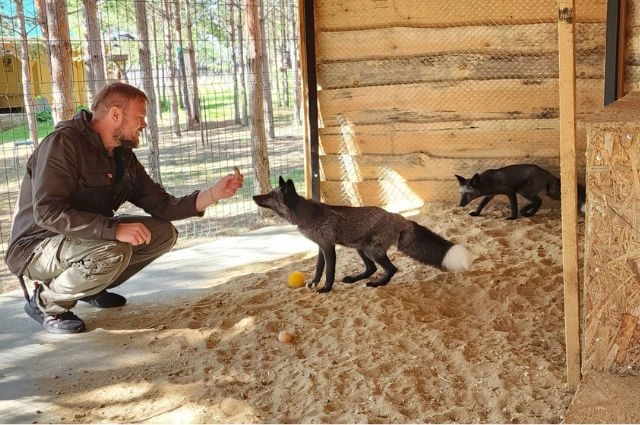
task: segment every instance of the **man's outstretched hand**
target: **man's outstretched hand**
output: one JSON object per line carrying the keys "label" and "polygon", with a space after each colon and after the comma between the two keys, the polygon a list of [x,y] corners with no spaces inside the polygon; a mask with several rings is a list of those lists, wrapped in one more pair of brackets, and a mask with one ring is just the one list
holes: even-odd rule
{"label": "man's outstretched hand", "polygon": [[214,202],[231,197],[236,193],[239,188],[243,187],[244,178],[239,169],[234,166],[234,173],[226,175],[210,188],[211,194]]}

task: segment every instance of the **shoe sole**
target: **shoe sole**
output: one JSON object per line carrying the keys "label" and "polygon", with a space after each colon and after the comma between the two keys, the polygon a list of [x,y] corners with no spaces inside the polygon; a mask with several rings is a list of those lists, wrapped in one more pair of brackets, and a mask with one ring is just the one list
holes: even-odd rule
{"label": "shoe sole", "polygon": [[33,308],[30,303],[26,303],[24,309],[27,314],[33,319],[43,326],[46,331],[53,334],[71,334],[80,333],[86,330],[86,326],[83,322],[80,328],[74,329],[62,329],[51,326],[46,322],[45,323],[45,318],[41,311]]}
{"label": "shoe sole", "polygon": [[51,326],[46,322],[43,321],[43,328],[48,332],[54,334],[73,334],[80,333],[86,330],[86,327],[84,323],[82,323],[82,326],[76,329],[62,329]]}

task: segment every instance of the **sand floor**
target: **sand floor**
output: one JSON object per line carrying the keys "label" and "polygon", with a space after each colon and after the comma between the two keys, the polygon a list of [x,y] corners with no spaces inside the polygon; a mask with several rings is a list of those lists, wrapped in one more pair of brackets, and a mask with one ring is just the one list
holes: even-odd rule
{"label": "sand floor", "polygon": [[[574,394],[565,385],[565,364],[561,243],[561,223],[558,204],[544,205],[535,217],[506,220],[508,206],[497,203],[481,217],[470,217],[466,208],[434,209],[412,219],[455,242],[465,244],[475,259],[471,271],[453,274],[419,264],[395,249],[389,257],[400,270],[386,287],[372,288],[339,282],[340,277],[361,270],[361,262],[354,250],[340,248],[334,290],[324,295],[305,288],[291,289],[286,284],[288,273],[297,269],[310,278],[316,265],[313,252],[278,261],[230,269],[205,296],[180,304],[130,311],[127,306],[111,311],[100,311],[92,321],[105,340],[120,348],[121,357],[111,370],[77,369],[42,381],[40,389],[55,396],[59,422],[234,423],[561,423]],[[282,343],[277,338],[282,329],[294,334],[291,343]]]}

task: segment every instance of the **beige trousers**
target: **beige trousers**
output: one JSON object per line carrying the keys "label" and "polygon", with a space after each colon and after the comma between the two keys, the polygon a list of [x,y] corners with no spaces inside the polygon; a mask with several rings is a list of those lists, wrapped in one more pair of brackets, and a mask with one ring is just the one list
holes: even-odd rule
{"label": "beige trousers", "polygon": [[112,288],[121,284],[174,246],[177,239],[177,231],[172,223],[147,216],[121,216],[117,219],[122,222],[141,222],[151,231],[151,243],[135,246],[117,241],[91,240],[70,238],[63,235],[57,235],[43,241],[38,247],[24,274],[28,279],[42,283],[37,299],[39,307],[48,315],[56,315],[73,308],[79,299],[96,294],[108,288]]}

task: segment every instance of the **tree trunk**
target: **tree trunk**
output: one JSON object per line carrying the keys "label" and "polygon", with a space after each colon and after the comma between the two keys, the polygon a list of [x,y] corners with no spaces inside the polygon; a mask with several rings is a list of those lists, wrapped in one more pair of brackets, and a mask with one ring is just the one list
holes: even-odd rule
{"label": "tree trunk", "polygon": [[159,144],[158,125],[156,112],[157,108],[157,103],[154,88],[154,81],[152,69],[149,40],[146,1],[135,1],[135,6],[138,48],[143,88],[149,100],[148,107],[147,123],[148,127],[145,133],[148,144],[148,152],[149,174],[158,184],[162,184],[161,179],[159,152]]}
{"label": "tree trunk", "polygon": [[54,122],[57,123],[62,120],[70,119],[73,116],[75,109],[72,93],[72,52],[70,38],[68,18],[68,14],[65,0],[45,0],[45,4],[48,28],[49,32],[50,56],[52,80],[52,96],[53,100],[52,111]]}
{"label": "tree trunk", "polygon": [[302,116],[301,79],[300,62],[297,55],[298,50],[296,42],[298,38],[298,34],[294,17],[297,13],[295,6],[297,0],[289,0],[289,6],[290,38],[290,44],[289,51],[290,59],[293,75],[293,98],[294,118],[298,125],[302,125]]}
{"label": "tree trunk", "polygon": [[182,100],[182,104],[186,112],[186,130],[189,131],[194,129],[194,122],[190,107],[186,69],[184,55],[181,18],[179,4],[179,0],[173,0],[172,2],[173,6],[174,26],[177,38],[178,77],[179,90]]}
{"label": "tree trunk", "polygon": [[173,25],[173,20],[171,14],[171,9],[170,0],[163,0],[163,22],[165,38],[165,50],[167,62],[167,77],[164,81],[169,98],[171,115],[171,127],[173,135],[177,137],[181,136],[179,121],[177,95],[175,87],[176,66],[175,65],[173,38],[171,33],[171,29]]}
{"label": "tree trunk", "polygon": [[251,82],[251,133],[254,175],[257,183],[256,188],[261,194],[271,191],[269,169],[269,162],[267,150],[267,140],[264,125],[264,90],[263,39],[261,29],[259,12],[257,0],[247,0],[246,7],[247,22],[249,33],[249,43],[251,47],[248,53],[251,70],[250,76]]}
{"label": "tree trunk", "polygon": [[244,41],[242,19],[242,9],[239,9],[238,28],[237,34],[238,36],[239,58],[239,66],[241,73],[240,80],[242,88],[241,94],[242,96],[241,103],[242,107],[243,125],[248,126],[249,125],[247,93],[248,93],[247,85],[246,66],[244,51]]}
{"label": "tree trunk", "polygon": [[261,39],[259,47],[261,49],[262,59],[262,71],[264,74],[263,78],[264,86],[264,93],[263,95],[265,103],[264,107],[265,117],[265,125],[268,135],[271,140],[275,139],[275,131],[273,119],[273,104],[271,90],[271,82],[267,50],[267,43],[264,36],[265,32],[264,7],[264,0],[259,0],[260,4],[259,8],[260,14],[259,24],[260,26]]}
{"label": "tree trunk", "polygon": [[185,4],[187,20],[186,25],[187,47],[186,51],[188,58],[187,65],[187,80],[189,96],[188,101],[192,119],[194,123],[201,123],[201,117],[198,82],[197,77],[197,66],[195,50],[193,36],[191,14],[191,8],[189,0],[185,0]]}
{"label": "tree trunk", "polygon": [[229,34],[231,42],[231,51],[232,69],[233,81],[234,103],[234,124],[241,124],[241,119],[239,105],[240,105],[239,98],[239,86],[238,75],[239,71],[237,54],[238,44],[236,38],[235,15],[235,6],[231,0],[229,11]]}
{"label": "tree trunk", "polygon": [[50,54],[49,31],[47,22],[46,11],[45,0],[35,0],[34,3],[36,10],[37,22],[41,29],[42,30],[45,47],[47,61],[48,59],[50,63]]}
{"label": "tree trunk", "polygon": [[30,140],[32,140],[35,148],[38,144],[38,137],[34,106],[33,92],[31,84],[31,74],[29,58],[29,49],[27,35],[25,27],[23,0],[14,0],[16,11],[19,30],[20,42],[21,75],[22,79],[23,95],[23,100],[26,114]]}
{"label": "tree trunk", "polygon": [[[155,12],[152,17],[153,32],[154,42],[154,63],[155,67],[154,69],[157,75],[160,69],[159,62],[158,41],[156,18]],[[156,96],[156,105],[157,117],[160,121],[162,118],[162,108],[161,106],[162,94],[159,87],[161,86],[160,81],[160,76],[156,75],[156,80],[154,80],[154,84]]]}
{"label": "tree trunk", "polygon": [[89,106],[91,105],[95,96],[106,84],[104,58],[102,53],[102,49],[99,23],[97,13],[97,0],[83,0],[83,17],[84,49],[85,53],[84,66],[88,81],[88,89],[87,93]]}
{"label": "tree trunk", "polygon": [[289,46],[288,43],[288,31],[289,33],[288,24],[289,20],[294,18],[288,16],[288,5],[286,0],[281,0],[281,7],[282,13],[280,14],[281,46],[282,51],[281,56],[282,66],[280,70],[282,74],[283,88],[283,102],[284,106],[289,107],[291,102],[290,98],[289,77],[289,71],[291,67],[290,59],[288,51]]}
{"label": "tree trunk", "polygon": [[285,65],[281,63],[279,67],[277,62],[281,62],[282,56],[278,54],[278,37],[276,25],[276,20],[275,18],[269,21],[270,24],[271,38],[272,41],[271,46],[274,68],[273,66],[276,81],[276,85],[277,101],[278,106],[283,106],[283,98],[282,94],[284,93],[283,87],[281,85],[281,71]]}

